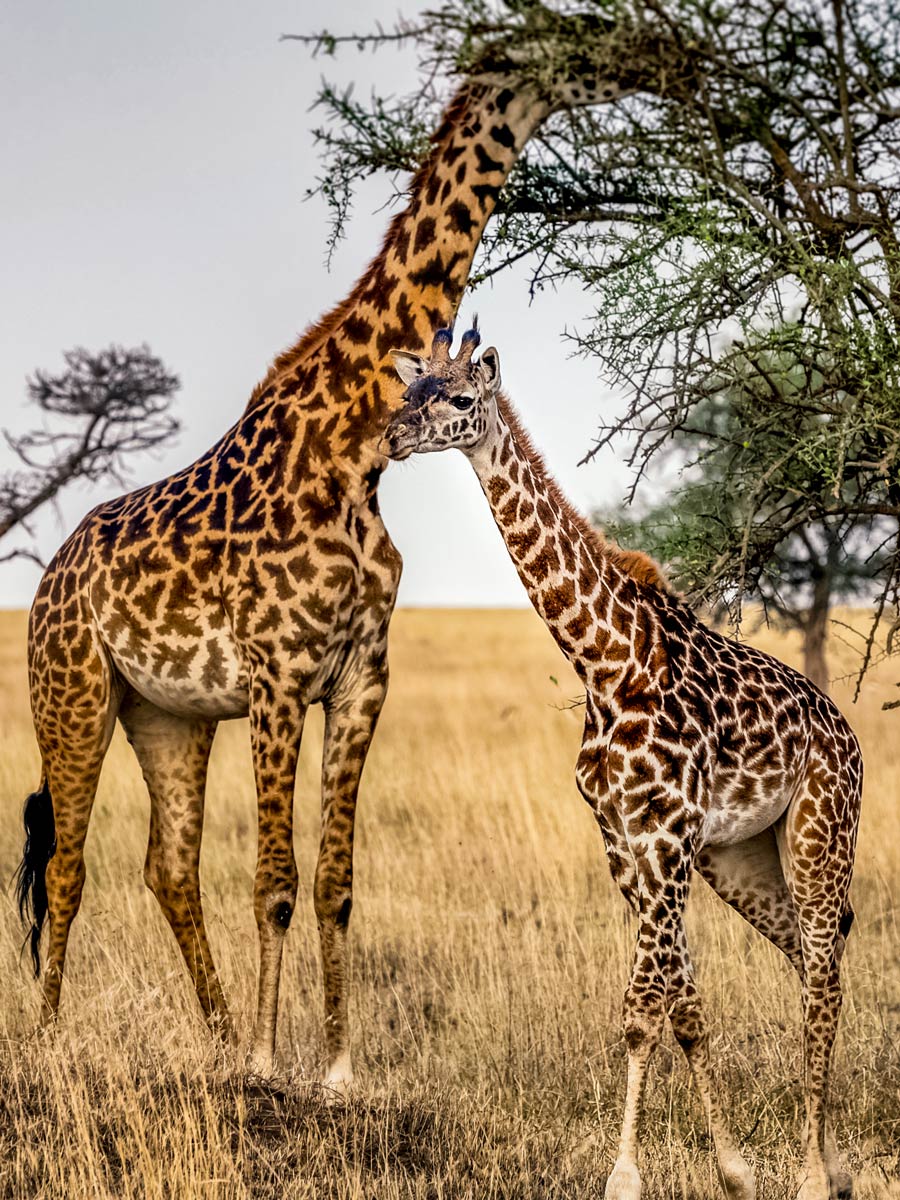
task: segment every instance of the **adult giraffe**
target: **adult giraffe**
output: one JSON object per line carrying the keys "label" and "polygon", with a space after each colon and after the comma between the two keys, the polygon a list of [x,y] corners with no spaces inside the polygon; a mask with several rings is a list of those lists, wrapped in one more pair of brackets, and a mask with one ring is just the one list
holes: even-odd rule
{"label": "adult giraffe", "polygon": [[708,629],[670,592],[652,560],[606,541],[568,504],[501,392],[498,353],[491,347],[474,363],[477,329],[464,335],[458,357],[450,358],[451,333],[439,329],[429,358],[397,351],[397,369],[409,389],[385,432],[385,449],[394,459],[456,447],[465,453],[477,474],[509,553],[536,609],[586,686],[586,718],[576,778],[602,829],[611,874],[638,916],[638,938],[623,1011],[629,1074],[617,1161],[606,1185],[605,1200],[640,1200],[641,1185],[637,1162],[638,1130],[647,1069],[667,1016],[683,1048],[705,1107],[728,1200],[754,1200],[755,1180],[726,1123],[711,1077],[707,1034],[682,918],[693,869],[788,957],[802,979],[807,1145],[798,1200],[848,1200],[852,1187],[839,1162],[827,1115],[828,1071],[841,1003],[839,965],[853,918],[849,897],[864,768],[857,740],[838,708],[801,674],[760,651]]}
{"label": "adult giraffe", "polygon": [[556,108],[607,101],[639,85],[635,53],[613,33],[601,75],[598,63],[567,61],[556,82],[547,81],[546,44],[517,45],[513,61],[493,47],[452,99],[403,210],[392,220],[383,247],[348,297],[276,360],[235,425],[189,468],[94,509],[58,551],[38,588],[28,629],[30,691],[43,772],[40,788],[25,803],[26,844],[18,886],[20,909],[28,919],[36,975],[42,925],[49,916],[48,959],[43,981],[43,1019],[57,1014],[69,929],[79,907],[85,874],[83,848],[98,776],[118,716],[138,758],[152,799],[145,877],[172,927],[210,1025],[229,1028],[227,1011],[204,929],[198,871],[208,757],[217,721],[249,714],[259,816],[254,905],[259,935],[258,1005],[251,1046],[251,1068],[264,1074],[273,1064],[283,939],[294,910],[299,880],[291,842],[295,770],[306,708],[317,701],[325,707],[321,843],[313,889],[322,953],[329,1086],[343,1090],[352,1078],[347,1027],[346,938],[350,914],[354,817],[359,779],[387,688],[386,641],[402,563],[379,516],[376,489],[385,463],[379,438],[401,391],[387,352],[399,343],[422,347],[434,326],[453,320],[480,237],[503,184],[528,138]]}

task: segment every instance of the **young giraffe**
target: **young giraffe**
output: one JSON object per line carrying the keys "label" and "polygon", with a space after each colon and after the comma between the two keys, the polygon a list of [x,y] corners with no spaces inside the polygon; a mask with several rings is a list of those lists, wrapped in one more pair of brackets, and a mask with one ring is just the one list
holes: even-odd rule
{"label": "young giraffe", "polygon": [[402,564],[380,518],[376,490],[385,462],[378,439],[401,391],[387,352],[397,342],[424,345],[436,323],[453,320],[476,249],[505,179],[526,142],[549,113],[561,107],[606,102],[638,85],[634,60],[611,55],[608,77],[593,64],[568,64],[557,83],[521,84],[528,45],[522,45],[515,65],[487,52],[485,75],[465,81],[446,111],[426,162],[413,180],[407,207],[392,220],[382,249],[346,300],[276,360],[235,425],[191,467],[93,510],[57,553],[38,588],[29,626],[30,692],[43,769],[41,788],[26,803],[26,849],[19,877],[20,910],[32,919],[31,943],[36,973],[41,927],[49,914],[48,960],[43,982],[43,1017],[50,1020],[58,1010],[67,942],[85,879],[83,849],[98,776],[118,716],[136,753],[151,796],[150,834],[144,873],[174,933],[210,1025],[228,1030],[227,1010],[204,928],[198,872],[207,763],[217,721],[249,714],[259,811],[254,906],[259,935],[258,1007],[251,1045],[251,1066],[262,1074],[272,1069],[282,948],[299,887],[292,843],[293,790],[306,707],[318,701],[325,707],[321,842],[313,890],[322,954],[329,1085],[342,1091],[351,1079],[347,1024],[346,943],[351,906],[353,831],[358,782],[387,688],[386,639]]}
{"label": "young giraffe", "polygon": [[471,357],[480,339],[476,330],[464,335],[458,357],[450,358],[451,333],[439,330],[429,360],[408,352],[395,352],[396,367],[408,390],[385,432],[384,451],[393,459],[456,446],[465,453],[478,476],[504,540],[532,602],[585,684],[586,718],[576,782],[600,823],[612,876],[639,917],[637,947],[624,1004],[624,1030],[628,1053],[627,1095],[618,1156],[606,1186],[606,1200],[637,1200],[641,1190],[636,1151],[646,1069],[667,1015],[686,1055],[706,1110],[723,1186],[733,1200],[754,1196],[754,1178],[728,1128],[711,1082],[707,1036],[682,921],[692,869],[784,952],[802,978],[808,1146],[799,1200],[851,1195],[849,1179],[840,1169],[826,1113],[828,1067],[841,1001],[838,967],[853,917],[848,898],[861,793],[862,763],[857,740],[835,705],[798,672],[757,650],[707,629],[668,588],[652,560],[606,541],[573,509],[551,477],[500,389],[497,350],[486,349],[477,365]]}

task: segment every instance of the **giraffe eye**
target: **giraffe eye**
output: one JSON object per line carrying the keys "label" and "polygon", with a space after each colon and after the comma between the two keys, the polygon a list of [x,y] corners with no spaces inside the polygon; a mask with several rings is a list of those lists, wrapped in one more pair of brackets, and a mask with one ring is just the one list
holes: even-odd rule
{"label": "giraffe eye", "polygon": [[458,395],[450,398],[450,402],[456,409],[463,410],[470,408],[474,402],[474,396]]}

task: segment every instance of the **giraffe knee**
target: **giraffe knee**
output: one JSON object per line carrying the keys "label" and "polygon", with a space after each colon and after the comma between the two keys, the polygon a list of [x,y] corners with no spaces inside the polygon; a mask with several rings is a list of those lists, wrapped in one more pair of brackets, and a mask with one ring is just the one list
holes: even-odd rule
{"label": "giraffe knee", "polygon": [[191,861],[188,856],[176,856],[170,862],[160,850],[150,847],[144,863],[143,875],[144,883],[164,908],[170,908],[181,902],[192,902],[199,892],[198,864]]}
{"label": "giraffe knee", "polygon": [[820,1010],[838,1015],[841,1009],[843,998],[839,972],[836,965],[832,965],[829,969],[818,972],[814,970],[807,970],[806,985],[806,1008],[812,1011]]}
{"label": "giraffe knee", "polygon": [[258,881],[255,891],[255,912],[257,924],[260,929],[267,926],[280,933],[285,933],[290,925],[295,908],[298,888],[298,876],[295,865],[292,870],[286,868],[278,877],[271,877]]}
{"label": "giraffe knee", "polygon": [[655,989],[639,990],[630,987],[626,993],[623,1014],[623,1034],[630,1054],[652,1051],[659,1039],[665,1015],[665,1009],[662,994]]}
{"label": "giraffe knee", "polygon": [[268,927],[279,933],[286,933],[290,925],[295,910],[296,894],[280,891],[276,893],[267,895],[261,902],[256,904],[256,920],[259,928]]}
{"label": "giraffe knee", "polygon": [[314,893],[314,903],[317,920],[320,926],[326,924],[343,928],[348,926],[352,909],[352,891],[349,885],[337,884],[325,878],[317,878]]}
{"label": "giraffe knee", "polygon": [[699,998],[695,996],[683,996],[676,999],[669,1009],[669,1017],[674,1036],[686,1054],[690,1054],[696,1047],[704,1042],[706,1037],[706,1029]]}

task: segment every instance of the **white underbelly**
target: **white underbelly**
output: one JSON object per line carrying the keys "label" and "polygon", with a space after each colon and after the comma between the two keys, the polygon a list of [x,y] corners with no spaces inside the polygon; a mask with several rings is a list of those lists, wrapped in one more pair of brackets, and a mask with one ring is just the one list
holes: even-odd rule
{"label": "white underbelly", "polygon": [[759,795],[751,798],[736,788],[719,794],[713,800],[705,816],[701,844],[705,846],[725,846],[737,844],[755,836],[775,823],[784,813],[790,802],[790,792],[779,790],[773,795]]}
{"label": "white underbelly", "polygon": [[143,697],[164,710],[179,716],[221,720],[247,715],[249,708],[249,689],[247,675],[230,640],[225,637],[215,640],[215,649],[199,641],[195,654],[186,662],[190,649],[175,657],[165,647],[157,648],[140,657],[111,650],[111,656],[121,675]]}

